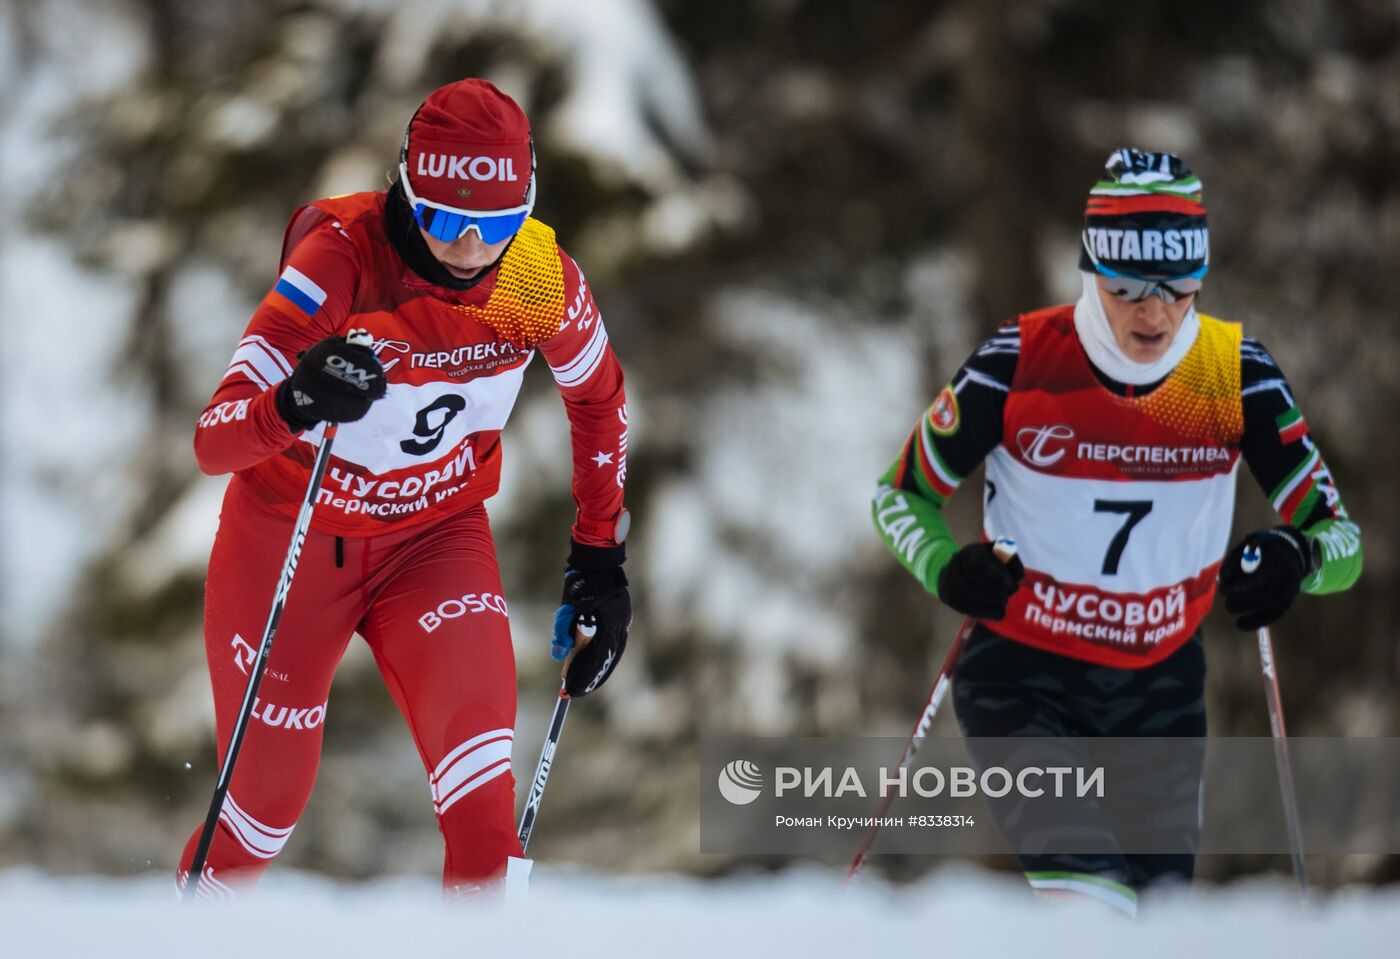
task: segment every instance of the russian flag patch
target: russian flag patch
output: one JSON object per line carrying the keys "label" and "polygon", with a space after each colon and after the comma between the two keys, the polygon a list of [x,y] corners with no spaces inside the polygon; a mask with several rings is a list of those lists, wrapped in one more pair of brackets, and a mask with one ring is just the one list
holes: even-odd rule
{"label": "russian flag patch", "polygon": [[292,266],[287,266],[272,291],[273,295],[278,295],[309,318],[315,315],[326,299],[327,293],[307,276]]}

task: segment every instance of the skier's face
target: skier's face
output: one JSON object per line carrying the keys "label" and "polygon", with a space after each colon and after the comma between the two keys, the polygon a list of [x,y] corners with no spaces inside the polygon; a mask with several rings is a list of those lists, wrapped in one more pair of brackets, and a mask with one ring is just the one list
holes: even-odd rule
{"label": "skier's face", "polygon": [[456,278],[466,280],[475,278],[483,269],[496,261],[510,241],[509,237],[493,244],[483,243],[477,231],[473,229],[451,243],[443,242],[419,227],[420,232],[433,256]]}
{"label": "skier's face", "polygon": [[1129,360],[1140,363],[1151,363],[1161,358],[1171,346],[1184,319],[1194,300],[1194,293],[1168,303],[1154,294],[1139,302],[1127,302],[1112,294],[1105,286],[1107,281],[1101,277],[1098,283],[1099,295],[1110,327],[1120,349]]}

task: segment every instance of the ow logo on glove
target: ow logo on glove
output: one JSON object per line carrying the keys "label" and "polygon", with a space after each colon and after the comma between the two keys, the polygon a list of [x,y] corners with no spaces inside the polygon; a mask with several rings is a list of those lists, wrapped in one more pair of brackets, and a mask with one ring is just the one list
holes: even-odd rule
{"label": "ow logo on glove", "polygon": [[385,373],[369,344],[372,340],[362,331],[354,331],[347,337],[331,336],[317,343],[300,355],[298,364],[290,376],[277,387],[276,406],[278,412],[294,433],[309,429],[321,422],[343,423],[357,421],[367,414],[372,403],[383,397],[387,390]]}

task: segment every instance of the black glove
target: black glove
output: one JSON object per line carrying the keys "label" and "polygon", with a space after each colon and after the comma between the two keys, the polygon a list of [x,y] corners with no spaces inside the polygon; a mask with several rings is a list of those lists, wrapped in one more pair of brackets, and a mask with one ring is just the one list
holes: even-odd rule
{"label": "black glove", "polygon": [[[1294,526],[1279,526],[1269,530],[1251,532],[1226,555],[1219,572],[1219,588],[1229,613],[1236,616],[1236,626],[1242,630],[1254,630],[1273,623],[1284,614],[1298,594],[1303,580],[1317,568],[1313,542]],[[1258,566],[1247,573],[1242,564],[1246,549],[1258,549]]]}
{"label": "black glove", "polygon": [[[555,614],[551,655],[557,662],[574,652],[564,671],[565,691],[569,697],[583,696],[601,686],[612,673],[625,650],[632,617],[628,581],[621,567],[625,554],[624,547],[592,547],[573,543],[564,580],[562,603]],[[596,630],[591,637],[581,636],[575,652],[575,633],[579,626]]]}
{"label": "black glove", "polygon": [[365,417],[372,403],[386,395],[386,379],[384,370],[370,347],[349,341],[344,337],[332,336],[317,343],[299,355],[299,362],[289,377],[277,387],[276,409],[294,433],[308,429],[323,421],[335,423],[352,422]]}
{"label": "black glove", "polygon": [[948,606],[964,615],[980,619],[999,620],[1005,617],[1008,603],[1025,575],[1025,568],[1018,556],[1013,556],[1005,564],[996,556],[991,543],[976,543],[961,548],[939,574],[937,585],[939,598]]}

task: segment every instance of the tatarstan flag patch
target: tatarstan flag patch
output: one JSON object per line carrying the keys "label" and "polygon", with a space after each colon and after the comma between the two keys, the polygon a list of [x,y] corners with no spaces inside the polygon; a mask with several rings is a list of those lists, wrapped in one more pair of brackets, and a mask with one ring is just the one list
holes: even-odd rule
{"label": "tatarstan flag patch", "polygon": [[951,386],[945,387],[937,396],[928,413],[929,423],[936,434],[942,436],[949,436],[955,433],[960,425],[960,412],[956,395]]}
{"label": "tatarstan flag patch", "polygon": [[1302,438],[1307,432],[1307,427],[1299,408],[1295,406],[1276,417],[1276,425],[1278,429],[1281,443],[1288,444]]}

